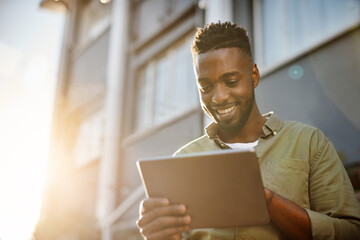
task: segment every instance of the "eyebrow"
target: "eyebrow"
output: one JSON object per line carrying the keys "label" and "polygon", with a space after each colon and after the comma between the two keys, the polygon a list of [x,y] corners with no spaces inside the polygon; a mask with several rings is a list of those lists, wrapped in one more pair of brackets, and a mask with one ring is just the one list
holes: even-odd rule
{"label": "eyebrow", "polygon": [[197,80],[198,82],[199,83],[205,82],[209,80],[208,78],[200,78]]}
{"label": "eyebrow", "polygon": [[223,74],[220,78],[222,79],[230,77],[237,75],[240,75],[240,73],[236,71],[232,71],[234,72],[230,72]]}
{"label": "eyebrow", "polygon": [[[234,76],[240,75],[241,74],[237,71],[232,71],[234,72],[228,72],[220,76],[220,79],[224,79]],[[209,79],[205,77],[203,78],[199,78],[198,81],[197,79],[198,83],[207,82]]]}

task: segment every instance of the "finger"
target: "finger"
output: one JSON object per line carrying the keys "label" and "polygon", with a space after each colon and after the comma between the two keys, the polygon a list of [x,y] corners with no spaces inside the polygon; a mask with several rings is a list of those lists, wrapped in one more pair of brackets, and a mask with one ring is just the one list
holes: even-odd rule
{"label": "finger", "polygon": [[171,239],[181,239],[181,233],[189,230],[189,227],[187,226],[179,226],[179,227],[164,229],[148,236],[146,236],[146,239],[149,240],[155,240],[162,239],[166,240]]}
{"label": "finger", "polygon": [[137,223],[140,228],[144,227],[145,226],[156,219],[157,218],[165,216],[175,216],[184,215],[186,212],[186,207],[183,205],[169,205],[171,206],[160,207],[154,208],[141,216],[140,217]]}
{"label": "finger", "polygon": [[182,227],[187,226],[190,224],[191,220],[190,216],[183,216],[179,217],[171,216],[164,216],[166,217],[162,217],[158,218],[142,228],[140,230],[141,233],[146,236],[160,231],[164,229],[178,227]]}
{"label": "finger", "polygon": [[163,238],[157,238],[159,237],[154,238],[150,238],[143,236],[145,238],[143,239],[150,240],[154,239],[159,240],[180,240],[182,239],[182,235],[181,234],[177,234],[177,235],[168,236]]}
{"label": "finger", "polygon": [[169,236],[169,240],[181,240],[182,239],[182,235],[180,234],[176,234],[178,235],[174,235],[170,237]]}
{"label": "finger", "polygon": [[165,198],[149,198],[144,200],[140,203],[139,214],[140,216],[144,214],[146,212],[154,208],[166,206],[170,205],[169,204],[169,200]]}

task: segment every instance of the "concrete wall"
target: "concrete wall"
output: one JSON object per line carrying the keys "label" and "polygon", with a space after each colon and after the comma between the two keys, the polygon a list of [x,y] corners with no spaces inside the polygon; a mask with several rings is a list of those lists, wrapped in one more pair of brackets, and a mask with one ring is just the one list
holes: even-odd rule
{"label": "concrete wall", "polygon": [[[358,28],[339,37],[291,63],[285,65],[273,72],[261,78],[260,84],[256,90],[257,101],[262,112],[275,111],[276,114],[286,120],[294,120],[303,122],[320,128],[333,143],[336,148],[344,158],[345,162],[360,161],[360,109],[358,105],[360,101],[360,29]],[[303,71],[303,76],[299,79],[292,79],[289,73],[294,66],[300,67]]]}

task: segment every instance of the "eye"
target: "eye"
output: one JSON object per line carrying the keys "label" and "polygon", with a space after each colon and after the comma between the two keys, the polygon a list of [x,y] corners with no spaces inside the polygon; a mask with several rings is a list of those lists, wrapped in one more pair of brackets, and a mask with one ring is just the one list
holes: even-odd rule
{"label": "eye", "polygon": [[238,84],[240,80],[236,78],[232,79],[230,79],[225,81],[225,84],[229,87],[234,87]]}
{"label": "eye", "polygon": [[205,93],[210,92],[212,87],[211,84],[205,83],[207,84],[200,84],[199,87],[200,91],[201,89],[201,92]]}

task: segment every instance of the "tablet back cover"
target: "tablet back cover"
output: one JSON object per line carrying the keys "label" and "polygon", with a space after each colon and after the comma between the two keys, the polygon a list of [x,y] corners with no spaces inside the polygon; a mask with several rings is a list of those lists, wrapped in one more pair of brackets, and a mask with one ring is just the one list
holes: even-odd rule
{"label": "tablet back cover", "polygon": [[181,203],[186,205],[188,214],[192,217],[191,228],[222,228],[259,225],[267,224],[270,222],[258,163],[255,152],[251,151],[241,152],[234,150],[224,150],[222,151],[172,157],[165,157],[141,159],[137,163],[138,169],[144,185],[146,193],[148,197],[164,197],[169,199],[172,204]]}

